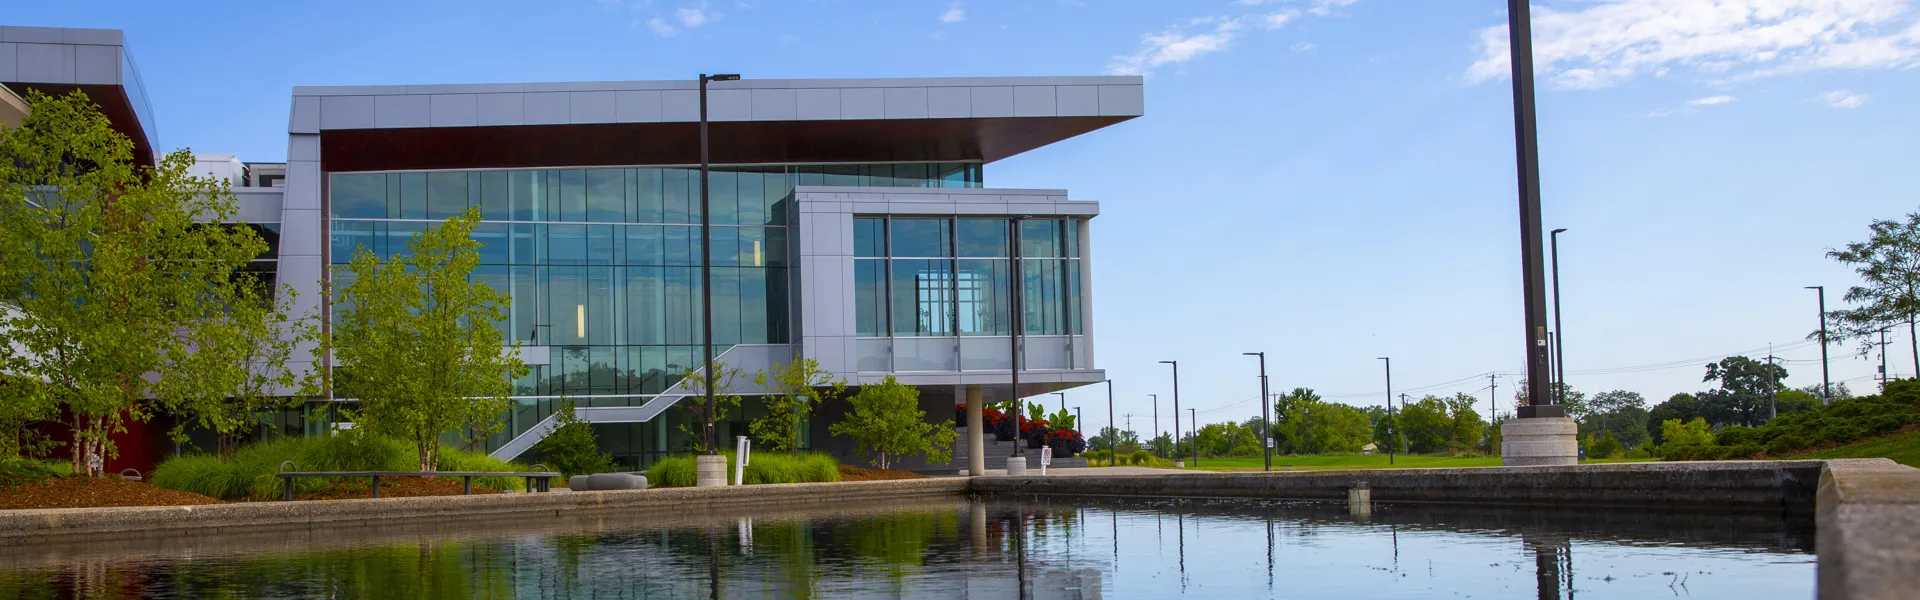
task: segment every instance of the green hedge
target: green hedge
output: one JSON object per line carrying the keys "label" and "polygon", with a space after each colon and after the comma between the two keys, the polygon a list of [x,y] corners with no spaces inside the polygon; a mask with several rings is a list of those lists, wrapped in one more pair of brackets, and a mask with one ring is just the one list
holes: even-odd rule
{"label": "green hedge", "polygon": [[[287,438],[258,443],[241,448],[232,461],[222,461],[212,455],[185,455],[167,460],[156,468],[150,480],[156,486],[226,499],[268,500],[282,497],[283,481],[275,475],[283,461],[292,460],[299,471],[411,471],[419,469],[415,452],[411,446],[397,440],[351,432],[331,436]],[[527,471],[531,468],[493,458],[484,454],[442,447],[436,469],[447,471]],[[476,484],[497,489],[524,489],[524,479],[516,477],[488,477],[476,479]],[[298,491],[312,491],[324,488],[340,478],[297,478],[295,484]]]}
{"label": "green hedge", "polygon": [[1920,420],[1920,382],[1902,380],[1889,383],[1884,394],[1840,400],[1812,410],[1782,415],[1758,427],[1728,426],[1716,431],[1712,445],[1665,446],[1659,450],[1664,460],[1718,460],[1751,458],[1761,454],[1783,455],[1813,447],[1843,444],[1890,433],[1906,425]]}
{"label": "green hedge", "polygon": [[[814,482],[834,482],[840,480],[839,463],[831,455],[816,453],[793,455],[770,453],[754,453],[746,469],[745,477],[748,485]],[[693,487],[697,480],[697,467],[694,455],[680,455],[666,458],[652,465],[647,472],[649,485],[655,487]],[[726,474],[729,485],[735,483],[733,466],[735,461],[733,452],[722,452],[727,458]]]}

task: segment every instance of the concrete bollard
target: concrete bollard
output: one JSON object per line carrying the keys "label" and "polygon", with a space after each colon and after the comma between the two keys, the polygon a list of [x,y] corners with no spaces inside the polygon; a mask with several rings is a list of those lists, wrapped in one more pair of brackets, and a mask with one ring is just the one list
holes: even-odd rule
{"label": "concrete bollard", "polygon": [[1013,477],[1025,476],[1027,468],[1027,460],[1025,456],[1014,456],[1008,458],[1006,463],[1008,476]]}
{"label": "concrete bollard", "polygon": [[1350,515],[1360,519],[1370,517],[1371,512],[1370,489],[1366,481],[1354,481],[1348,490],[1348,501]]}
{"label": "concrete bollard", "polygon": [[721,487],[727,485],[727,457],[723,455],[707,455],[703,454],[696,456],[696,487]]}

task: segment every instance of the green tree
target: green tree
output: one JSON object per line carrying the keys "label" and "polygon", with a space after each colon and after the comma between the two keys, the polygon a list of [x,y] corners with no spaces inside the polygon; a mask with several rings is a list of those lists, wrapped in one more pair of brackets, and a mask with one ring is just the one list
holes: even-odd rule
{"label": "green tree", "polygon": [[[1590,411],[1585,393],[1581,392],[1562,382],[1554,382],[1553,389],[1558,392],[1555,396],[1564,406],[1564,410],[1568,416],[1578,421],[1585,417]],[[1514,399],[1514,405],[1517,408],[1528,404],[1530,391],[1527,382],[1523,379],[1520,383]]]}
{"label": "green tree", "polygon": [[216,454],[223,459],[232,459],[240,444],[259,430],[263,412],[297,405],[318,393],[321,370],[314,369],[298,374],[288,365],[301,345],[321,342],[317,316],[293,317],[297,292],[285,285],[273,298],[264,297],[261,291],[271,289],[272,281],[260,281],[257,273],[244,273],[223,284],[232,288],[221,292],[231,303],[209,312],[198,327],[187,333],[189,345],[170,348],[169,362],[196,376],[159,381],[162,396],[171,399],[171,408],[191,418],[177,424],[170,434],[177,443],[186,441],[186,427],[190,422],[217,434]]}
{"label": "green tree", "polygon": [[385,261],[365,248],[358,248],[347,268],[346,282],[337,287],[337,308],[331,346],[337,361],[335,386],[341,396],[358,400],[358,406],[346,412],[359,428],[407,441],[415,447],[421,471],[435,470],[442,434],[458,431],[469,444],[499,430],[514,380],[530,371],[519,358],[519,343],[508,346],[496,324],[506,319],[510,299],[471,275],[479,262],[478,245],[470,236],[481,217],[473,208],[415,235],[407,244],[407,252]]}
{"label": "green tree", "polygon": [[1451,449],[1456,452],[1475,448],[1480,444],[1486,428],[1486,423],[1473,408],[1477,402],[1473,396],[1458,392],[1453,398],[1444,400],[1452,426],[1451,435]]}
{"label": "green tree", "polygon": [[5,401],[18,404],[1,411],[12,426],[64,410],[73,436],[71,457],[74,473],[99,474],[95,465],[118,454],[108,436],[187,395],[209,394],[215,385],[176,360],[191,349],[190,342],[235,301],[229,295],[238,272],[267,247],[251,227],[206,226],[233,220],[237,204],[223,182],[188,175],[194,160],[187,149],[169,153],[155,166],[135,165],[132,145],[81,91],[55,98],[29,91],[30,114],[15,128],[0,128],[0,306],[10,307],[0,315],[0,366],[12,369]]}
{"label": "green tree", "polygon": [[1769,393],[1780,388],[1787,371],[1782,367],[1753,360],[1743,356],[1732,356],[1715,363],[1708,363],[1703,382],[1718,381],[1721,389],[1702,393],[1698,396],[1702,415],[1713,425],[1741,425],[1751,427],[1764,421],[1763,413]]}
{"label": "green tree", "polygon": [[[1839,249],[1829,249],[1827,257],[1854,268],[1862,284],[1850,287],[1843,300],[1857,307],[1828,312],[1829,338],[1859,340],[1863,352],[1875,345],[1872,339],[1881,329],[1904,322],[1908,329],[1915,371],[1920,374],[1920,338],[1916,338],[1916,317],[1920,317],[1920,212],[1908,214],[1903,221],[1875,220],[1869,226],[1871,233],[1867,240],[1850,243]],[[1822,332],[1814,331],[1808,339],[1818,339]]]}
{"label": "green tree", "polygon": [[845,382],[822,369],[813,358],[802,357],[785,364],[776,363],[770,371],[756,372],[755,383],[774,392],[763,397],[766,413],[750,423],[749,431],[768,451],[797,453],[799,449],[799,431],[816,405],[839,398],[845,394]]}
{"label": "green tree", "polygon": [[862,452],[871,458],[880,469],[889,469],[894,459],[923,454],[930,463],[950,463],[953,444],[956,436],[951,419],[938,424],[926,422],[924,411],[919,408],[917,389],[897,382],[891,374],[880,383],[863,385],[850,399],[852,409],[843,421],[830,425],[829,434],[853,437]]}
{"label": "green tree", "polygon": [[1398,418],[1404,429],[1403,434],[1409,451],[1416,453],[1432,453],[1450,450],[1453,434],[1453,424],[1447,413],[1447,404],[1434,396],[1427,396],[1418,401],[1406,404],[1400,408]]}
{"label": "green tree", "polygon": [[612,455],[599,449],[597,438],[590,424],[579,420],[572,400],[562,399],[555,403],[555,429],[533,446],[532,450],[543,455],[547,464],[565,476],[610,472],[615,468]]}
{"label": "green tree", "polygon": [[1809,411],[1821,405],[1817,395],[1798,390],[1786,389],[1777,391],[1773,400],[1774,404],[1773,411],[1780,415]]}
{"label": "green tree", "polygon": [[686,369],[680,380],[681,387],[689,394],[678,405],[694,415],[694,421],[680,425],[679,429],[687,436],[691,451],[698,453],[706,453],[707,430],[715,428],[741,406],[742,399],[735,391],[735,384],[744,376],[744,372],[719,361],[714,361],[714,404],[710,412],[705,397],[705,378],[698,369]]}
{"label": "green tree", "polygon": [[1698,401],[1693,395],[1683,393],[1673,395],[1666,401],[1654,406],[1649,412],[1648,421],[1648,435],[1656,445],[1665,445],[1664,430],[1664,423],[1669,420],[1690,421],[1700,416]]}
{"label": "green tree", "polygon": [[1661,422],[1662,436],[1665,441],[1661,446],[1703,446],[1713,444],[1714,437],[1709,424],[1705,419],[1696,417],[1690,421],[1683,422],[1678,419],[1672,419]]}

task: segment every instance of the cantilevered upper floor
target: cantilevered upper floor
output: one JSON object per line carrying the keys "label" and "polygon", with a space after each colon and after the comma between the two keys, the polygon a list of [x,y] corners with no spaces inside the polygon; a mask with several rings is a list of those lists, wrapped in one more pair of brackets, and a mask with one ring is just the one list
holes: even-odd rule
{"label": "cantilevered upper floor", "polygon": [[130,138],[135,145],[135,161],[140,164],[152,164],[159,144],[157,124],[142,81],[120,30],[2,26],[0,30],[0,85],[24,98],[30,90],[52,95],[62,95],[75,90],[83,91],[108,116],[116,130]]}
{"label": "cantilevered upper floor", "polygon": [[[693,164],[699,162],[700,101],[697,81],[664,81],[320,87],[295,87],[289,134],[321,134],[321,162],[327,172],[382,170]],[[1140,116],[1144,113],[1143,85],[1140,77],[1015,77],[971,78],[744,80],[709,84],[710,157],[715,164],[781,164],[901,162],[991,162]]]}

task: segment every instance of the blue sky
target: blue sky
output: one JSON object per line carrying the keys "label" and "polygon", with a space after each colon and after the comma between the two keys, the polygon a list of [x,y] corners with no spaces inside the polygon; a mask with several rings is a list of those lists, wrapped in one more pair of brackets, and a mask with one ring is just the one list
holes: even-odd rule
{"label": "blue sky", "polygon": [[[1350,404],[1383,403],[1380,356],[1393,356],[1395,391],[1485,394],[1486,372],[1499,372],[1503,408],[1523,362],[1510,90],[1502,56],[1506,3],[1499,0],[851,1],[556,0],[549,2],[390,2],[258,3],[42,2],[10,7],[7,24],[125,29],[155,105],[164,146],[281,160],[290,86],[691,78],[704,70],[765,78],[1145,74],[1149,116],[988,166],[989,186],[1063,188],[1104,206],[1094,225],[1097,361],[1116,381],[1117,407],[1145,431],[1148,393],[1161,394],[1163,428],[1172,425],[1167,359],[1182,361],[1182,404],[1208,422],[1257,414],[1255,364],[1240,352],[1266,350],[1275,390],[1306,386]],[[1561,255],[1569,383],[1587,392],[1627,388],[1655,400],[1698,389],[1706,358],[1797,342],[1817,325],[1814,293],[1801,286],[1827,284],[1833,308],[1855,277],[1822,253],[1864,235],[1868,221],[1915,211],[1920,195],[1920,0],[1548,0],[1535,5],[1545,225],[1566,228]],[[1835,344],[1833,378],[1865,391],[1874,365]],[[1819,382],[1818,348],[1799,343],[1784,351],[1794,386]],[[1072,390],[1068,402],[1104,422],[1104,388]],[[1896,374],[1913,374],[1907,335],[1897,331],[1889,362]]]}

